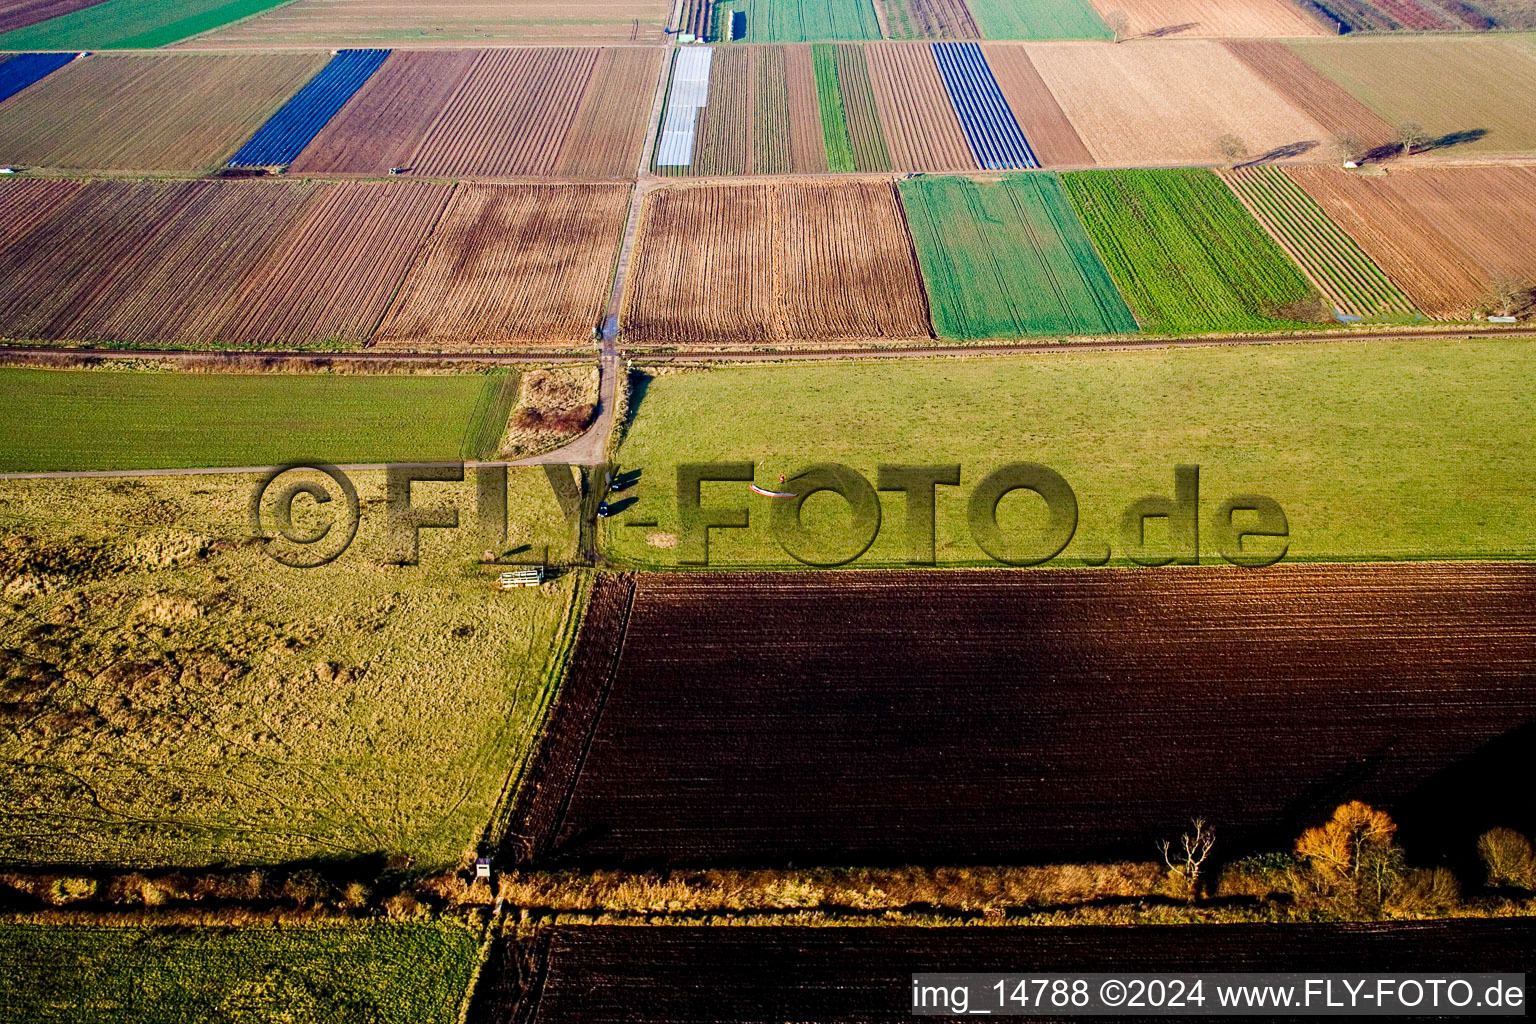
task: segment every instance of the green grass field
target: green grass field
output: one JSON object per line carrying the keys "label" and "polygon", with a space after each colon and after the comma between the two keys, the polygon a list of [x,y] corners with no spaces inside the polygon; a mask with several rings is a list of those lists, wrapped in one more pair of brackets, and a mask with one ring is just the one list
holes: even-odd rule
{"label": "green grass field", "polygon": [[161,47],[277,7],[290,0],[107,0],[102,3],[0,35],[0,50],[82,50]]}
{"label": "green grass field", "polygon": [[975,339],[1047,334],[1078,335],[1135,332],[1137,325],[1090,242],[1057,178],[1043,174],[1022,174],[983,184],[959,177],[922,177],[899,182],[899,189],[921,265],[936,335],[947,338]]}
{"label": "green grass field", "polygon": [[984,38],[999,40],[1110,39],[1112,34],[1087,0],[1032,0],[1028,4],[1015,0],[967,0],[967,5]]}
{"label": "green grass field", "polygon": [[1088,171],[1062,175],[1074,207],[1125,299],[1145,331],[1170,334],[1227,331],[1257,331],[1300,326],[1328,318],[1320,297],[1298,269],[1213,172],[1196,169],[1173,170]]}
{"label": "green grass field", "polygon": [[[1215,558],[1209,518],[1230,495],[1258,493],[1277,500],[1290,518],[1290,560],[1536,558],[1536,489],[1527,454],[1536,437],[1536,346],[1527,341],[1325,343],[1133,352],[1070,352],[990,359],[721,369],[657,376],[644,390],[619,458],[626,469],[641,469],[637,504],[603,526],[607,552],[639,566],[677,564],[675,468],[680,462],[755,460],[757,483],[772,489],[778,477],[822,461],[848,464],[873,481],[878,464],[961,463],[961,486],[938,488],[938,562],[951,566],[985,562],[964,523],[965,502],[979,479],[1004,463],[1033,460],[1057,470],[1075,489],[1081,516],[1076,538],[1053,564],[1070,566],[1117,547],[1120,516],[1133,500],[1148,494],[1172,495],[1175,464],[1201,465],[1202,547]],[[711,530],[711,561],[718,566],[793,566],[768,529],[775,499],[750,495],[743,483],[705,483],[704,504],[750,509],[749,530]],[[887,493],[880,535],[859,564],[897,564],[906,559],[903,498]],[[804,506],[811,525],[846,519],[846,504],[822,494]],[[1005,498],[1002,518],[1039,529],[1024,496]],[[625,527],[650,518],[655,527]]]}
{"label": "green grass field", "polygon": [[0,925],[0,1005],[7,1020],[44,1024],[121,1024],[167,1024],[325,1021],[329,1024],[454,1024],[477,957],[478,941],[462,927],[376,924],[326,927],[177,928]]}
{"label": "green grass field", "polygon": [[747,16],[746,42],[790,42],[880,39],[879,25],[871,0],[725,0],[714,7],[716,39],[728,42],[730,19],[734,11],[745,11]]}
{"label": "green grass field", "polygon": [[[525,761],[561,670],[582,590],[574,573],[534,589],[503,591],[494,586],[499,568],[478,563],[487,548],[535,561],[544,546],[557,563],[574,555],[574,536],[541,469],[509,470],[507,540],[497,545],[477,530],[477,479],[414,485],[413,503],[456,507],[462,528],[421,530],[419,565],[394,565],[402,550],[388,537],[383,472],[349,473],[360,498],[360,522],[353,544],[330,564],[308,569],[287,568],[250,543],[249,503],[259,480],[247,475],[0,481],[0,572],[7,614],[0,617],[0,861],[167,866],[288,863],[305,859],[403,855],[426,871],[457,865],[497,818],[509,779]],[[321,507],[303,498],[314,522],[347,523],[340,501]]]}
{"label": "green grass field", "polygon": [[469,458],[495,450],[518,386],[516,374],[403,376],[208,374],[0,369],[0,400],[7,408],[8,434],[0,460],[0,472],[278,465],[306,458],[339,464]]}

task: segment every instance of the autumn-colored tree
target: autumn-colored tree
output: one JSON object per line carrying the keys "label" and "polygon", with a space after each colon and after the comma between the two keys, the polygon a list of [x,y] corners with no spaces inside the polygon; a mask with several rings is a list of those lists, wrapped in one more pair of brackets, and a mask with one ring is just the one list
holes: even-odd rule
{"label": "autumn-colored tree", "polygon": [[1487,872],[1488,885],[1536,890],[1536,850],[1528,838],[1514,829],[1496,828],[1482,834],[1478,841],[1478,850]]}
{"label": "autumn-colored tree", "polygon": [[1388,814],[1359,801],[1352,801],[1338,807],[1328,822],[1305,832],[1297,841],[1295,851],[1336,895],[1348,898],[1361,905],[1379,909],[1400,882],[1406,869],[1402,852],[1393,842],[1397,827]]}

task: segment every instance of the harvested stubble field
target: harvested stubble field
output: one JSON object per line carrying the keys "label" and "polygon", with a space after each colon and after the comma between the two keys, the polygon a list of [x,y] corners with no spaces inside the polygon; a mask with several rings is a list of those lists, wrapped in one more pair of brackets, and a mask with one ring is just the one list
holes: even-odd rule
{"label": "harvested stubble field", "polygon": [[1172,40],[1114,45],[1035,45],[1027,48],[1032,61],[1084,143],[1100,164],[1129,166],[1211,164],[1221,159],[1220,137],[1234,134],[1254,157],[1271,152],[1302,158],[1330,137],[1321,125],[1295,108],[1216,41]]}
{"label": "harvested stubble field", "polygon": [[1011,0],[967,0],[967,5],[984,38],[999,40],[1110,39],[1112,35],[1088,0],[1033,0],[1026,4]]}
{"label": "harvested stubble field", "polygon": [[8,246],[50,216],[61,206],[71,199],[81,187],[81,183],[67,180],[29,181],[0,181],[0,247]]}
{"label": "harvested stubble field", "polygon": [[1040,75],[1024,46],[994,45],[983,46],[984,56],[1006,101],[1037,159],[1042,167],[1085,167],[1094,165],[1094,159]]}
{"label": "harvested stubble field", "polygon": [[1417,38],[1377,38],[1297,42],[1289,44],[1316,70],[1354,95],[1389,124],[1416,122],[1432,137],[1431,149],[1449,156],[1525,153],[1536,149],[1536,119],[1530,115],[1536,104],[1536,53],[1497,37]]}
{"label": "harvested stubble field", "polygon": [[[304,571],[282,567],[251,543],[248,506],[257,478],[237,475],[125,480],[14,481],[0,485],[0,570],[7,613],[0,621],[4,730],[0,732],[0,856],[9,862],[198,866],[397,856],[428,872],[459,863],[500,807],[504,786],[530,748],[565,646],[578,581],[570,575],[536,590],[500,591],[493,570],[477,566],[484,543],[472,525],[476,482],[416,485],[416,501],[456,504],[469,529],[422,531],[419,567],[389,565],[401,553],[385,537],[383,473],[356,473],[362,516],[355,543],[332,564]],[[553,558],[570,557],[574,546],[542,471],[509,472],[510,543],[549,544]]]}
{"label": "harvested stubble field", "polygon": [[556,927],[525,940],[498,940],[481,977],[469,1018],[470,1024],[716,1024],[720,1021],[816,1021],[822,1024],[869,1024],[912,1020],[910,977],[917,971],[1009,973],[1028,963],[1031,970],[1072,972],[1331,971],[1346,963],[1351,970],[1400,971],[1486,970],[1491,963],[1528,973],[1535,969],[1536,930],[1528,919],[1368,924],[998,928],[864,927]]}
{"label": "harvested stubble field", "polygon": [[925,177],[901,182],[898,187],[923,272],[935,330],[938,337],[969,339],[1049,334],[1070,335],[1130,333],[1138,328],[1054,175],[1013,175],[996,183],[980,183],[962,178]]}
{"label": "harvested stubble field", "polygon": [[406,166],[430,127],[479,56],[476,50],[445,51],[394,51],[383,65],[322,130],[289,168],[292,173],[340,173],[383,174],[393,167]]}
{"label": "harvested stubble field", "polygon": [[979,39],[980,31],[964,0],[878,0],[885,15],[886,39]]}
{"label": "harvested stubble field", "polygon": [[[675,468],[686,462],[755,460],[757,482],[766,486],[815,462],[841,462],[875,481],[880,464],[962,464],[962,486],[937,488],[935,560],[945,566],[990,564],[966,527],[967,497],[980,478],[1010,461],[1035,460],[1063,474],[1078,496],[1078,531],[1057,565],[1074,566],[1112,551],[1116,564],[1128,564],[1119,536],[1121,512],[1144,494],[1171,494],[1175,464],[1199,464],[1202,506],[1209,516],[1228,495],[1263,493],[1281,504],[1291,525],[1287,558],[1307,561],[1536,559],[1536,490],[1527,455],[1536,431],[1536,345],[1512,340],[1345,342],[1154,351],[1072,352],[933,363],[919,360],[724,369],[654,376],[637,393],[638,412],[616,457],[626,466],[644,467],[633,509],[601,528],[604,554],[621,565],[668,567],[680,564]],[[743,483],[708,485],[705,502],[750,509],[750,529],[711,531],[708,557],[715,567],[798,568],[769,528],[776,499],[754,497]],[[899,495],[881,495],[886,523],[858,566],[903,566],[911,558]],[[846,537],[849,519],[843,504],[828,496],[806,502],[806,526],[828,522],[834,539]],[[1017,499],[1016,530],[1038,530],[1039,506]],[[1202,528],[1202,558],[1219,562],[1216,534]],[[651,532],[623,525],[646,518],[659,524]]]}
{"label": "harvested stubble field", "polygon": [[747,345],[768,342],[893,340],[929,337],[927,309],[916,262],[894,188],[889,182],[858,181],[675,186],[648,194],[625,298],[622,325],[626,342],[632,345],[708,344]]}
{"label": "harvested stubble field", "polygon": [[232,344],[257,347],[362,344],[372,335],[406,270],[447,201],[451,186],[416,182],[320,183],[310,181],[68,182],[30,180],[11,183],[3,193],[23,202],[28,230],[0,242],[0,335],[32,341],[79,341],[154,347]]}
{"label": "harvested stubble field", "polygon": [[327,61],[323,52],[247,55],[99,55],[79,59],[0,105],[0,163],[96,170],[170,171],[206,170],[221,164]]}
{"label": "harvested stubble field", "polygon": [[864,47],[875,98],[888,147],[893,171],[974,170],[977,166],[929,48],[922,46],[868,46]]}
{"label": "harvested stubble field", "polygon": [[573,345],[592,341],[601,321],[631,195],[629,185],[555,184],[547,185],[461,185],[406,278],[374,341],[381,348],[482,348],[505,344]]}
{"label": "harvested stubble field", "polygon": [[1353,136],[1365,151],[1392,142],[1394,127],[1333,81],[1322,76],[1290,47],[1275,41],[1252,40],[1226,42],[1227,49],[1298,109],[1314,119],[1330,133],[1330,141],[1335,141],[1342,135]]}
{"label": "harvested stubble field", "polygon": [[1075,207],[1099,253],[1141,325],[1149,331],[1164,333],[1259,330],[1302,326],[1326,318],[1320,297],[1297,267],[1213,173],[1195,168],[1145,171],[1076,171],[1063,177]]}
{"label": "harvested stubble field", "polygon": [[418,0],[300,0],[195,41],[198,46],[245,47],[399,45],[414,46],[454,46],[500,44],[593,44],[625,42],[661,42],[671,5],[663,0],[458,0],[451,4],[422,3]]}
{"label": "harvested stubble field", "polygon": [[1222,177],[1287,254],[1301,266],[1336,311],[1359,317],[1406,317],[1418,313],[1410,300],[1297,183],[1276,166],[1257,166],[1222,172]]}
{"label": "harvested stubble field", "polygon": [[1530,288],[1536,270],[1536,170],[1522,166],[1475,166],[1471,167],[1398,169],[1383,177],[1353,175],[1335,168],[1289,168],[1285,170],[1429,317],[1464,319],[1494,298],[1495,286],[1502,277]]}
{"label": "harvested stubble field", "polygon": [[459,87],[430,129],[409,163],[414,172],[432,177],[497,177],[553,174],[599,53],[598,49],[557,47],[483,50]]}
{"label": "harvested stubble field", "polygon": [[1130,22],[1127,37],[1163,38],[1172,36],[1241,38],[1334,35],[1335,31],[1307,13],[1291,0],[1091,0],[1102,15],[1107,16],[1114,11],[1122,12]]}
{"label": "harvested stubble field", "polygon": [[616,623],[593,617],[579,647],[550,732],[588,737],[583,757],[553,759],[541,749],[525,817],[537,861],[581,865],[1020,863],[1137,857],[1200,814],[1220,829],[1228,855],[1283,846],[1340,802],[1358,798],[1391,811],[1406,845],[1428,856],[1469,848],[1486,827],[1536,825],[1536,798],[1503,785],[1536,767],[1529,735],[1536,710],[1536,567],[1484,564],[1151,569],[788,574],[680,573],[603,578],[597,588],[634,589]]}
{"label": "harvested stubble field", "polygon": [[223,343],[252,347],[359,346],[367,342],[382,320],[400,282],[439,219],[453,190],[450,185],[416,182],[345,182],[321,188],[289,229],[282,244],[247,278],[216,338]]}
{"label": "harvested stubble field", "polygon": [[212,928],[96,927],[80,925],[0,924],[0,955],[9,966],[4,1006],[19,1020],[111,1024],[129,1017],[139,1024],[166,1024],[196,1020],[244,1024],[288,1020],[369,1021],[375,1024],[454,1024],[476,960],[479,939],[467,929],[454,925],[370,923],[354,925]]}
{"label": "harvested stubble field", "polygon": [[89,7],[103,0],[4,0],[0,5],[0,33],[4,33]]}

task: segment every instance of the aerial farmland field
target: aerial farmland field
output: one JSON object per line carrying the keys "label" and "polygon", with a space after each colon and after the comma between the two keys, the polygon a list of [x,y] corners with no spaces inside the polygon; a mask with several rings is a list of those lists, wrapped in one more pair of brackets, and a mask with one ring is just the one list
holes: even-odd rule
{"label": "aerial farmland field", "polygon": [[[1329,131],[1334,143],[1342,135],[1352,136],[1363,153],[1390,143],[1393,137],[1393,126],[1333,81],[1322,76],[1293,49],[1278,41],[1264,40],[1245,40],[1226,42],[1227,49],[1294,106],[1312,118]],[[1313,153],[1326,158],[1334,153]]]}
{"label": "aerial farmland field", "polygon": [[284,0],[163,0],[147,3],[142,0],[107,0],[87,6],[71,4],[76,10],[62,11],[58,16],[0,35],[0,49],[88,50],[111,49],[148,49],[164,46],[252,16],[280,5]]}
{"label": "aerial farmland field", "polygon": [[600,322],[631,192],[629,185],[460,185],[426,247],[409,272],[376,336],[378,345],[387,348],[483,349],[507,345],[573,345],[593,340]]}
{"label": "aerial farmland field", "polygon": [[861,341],[927,338],[930,330],[919,273],[894,188],[888,181],[671,186],[648,193],[622,316],[624,336],[636,345],[736,345],[835,340]]}
{"label": "aerial farmland field", "polygon": [[1038,44],[1027,47],[1031,60],[1080,137],[1101,165],[1141,167],[1175,164],[1209,165],[1221,159],[1220,138],[1229,134],[1241,141],[1251,159],[1274,151],[1281,158],[1304,158],[1329,137],[1318,123],[1286,102],[1278,93],[1214,41],[1170,40],[1095,46]]}
{"label": "aerial farmland field", "polygon": [[1128,37],[1249,37],[1335,35],[1334,28],[1305,13],[1301,6],[1288,0],[1092,0],[1102,16],[1118,9],[1128,18]]}
{"label": "aerial farmland field", "polygon": [[1085,167],[1094,165],[1094,158],[1044,82],[1025,48],[1021,46],[992,44],[983,47],[985,58],[1006,101],[1042,167]]}
{"label": "aerial farmland field", "polygon": [[1423,167],[1395,171],[1384,177],[1361,177],[1330,168],[1288,168],[1287,172],[1429,317],[1463,320],[1495,300],[1501,280],[1529,290],[1536,279],[1536,209],[1529,200],[1536,185],[1536,171],[1524,166],[1482,166],[1448,169]]}
{"label": "aerial farmland field", "polygon": [[1362,318],[1417,315],[1414,305],[1382,271],[1280,167],[1262,166],[1222,172],[1223,178],[1254,215],[1307,274],[1337,312]]}
{"label": "aerial farmland field", "polygon": [[1108,39],[1112,35],[1088,0],[1048,0],[1027,4],[1012,3],[1007,0],[966,0],[983,38],[998,40]]}
{"label": "aerial farmland field", "polygon": [[734,15],[745,19],[745,33],[737,38],[750,42],[785,42],[880,39],[881,31],[871,0],[719,0],[712,6],[716,23],[713,37],[728,41],[733,38],[729,28]]}
{"label": "aerial farmland field", "polygon": [[196,930],[167,928],[0,926],[0,954],[8,964],[7,1008],[34,1021],[50,1020],[62,1013],[81,1024],[108,1024],[128,1013],[143,1024],[201,1019],[243,1024],[300,1016],[315,1020],[331,1017],[339,1005],[380,1024],[454,1024],[476,958],[477,940],[468,929],[438,924],[377,924]]}
{"label": "aerial farmland field", "polygon": [[100,3],[103,0],[7,0],[0,4],[0,33],[6,33]]}
{"label": "aerial farmland field", "polygon": [[1341,25],[1346,32],[1456,32],[1481,31],[1496,27],[1536,27],[1536,11],[1521,0],[1313,0],[1319,8]]}
{"label": "aerial farmland field", "polygon": [[1320,73],[1342,86],[1391,125],[1414,121],[1428,131],[1431,149],[1449,157],[1526,153],[1536,149],[1536,120],[1529,115],[1536,100],[1536,53],[1496,36],[1443,39],[1426,37],[1297,41],[1289,44]]}
{"label": "aerial farmland field", "polygon": [[973,39],[979,37],[980,31],[965,0],[879,0],[885,17],[886,39]]}
{"label": "aerial farmland field", "polygon": [[1317,321],[1323,313],[1316,293],[1298,269],[1212,172],[1192,169],[1140,171],[1081,171],[1062,176],[1075,208],[1100,254],[1144,330],[1160,333],[1271,329]]}
{"label": "aerial farmland field", "polygon": [[[558,864],[807,864],[1032,863],[1134,857],[1196,813],[1220,822],[1228,848],[1240,854],[1285,843],[1311,818],[1350,798],[1387,807],[1424,849],[1446,850],[1504,819],[1536,826],[1536,802],[1435,787],[1435,775],[1453,765],[1490,784],[1499,777],[1498,745],[1519,742],[1513,724],[1536,715],[1536,691],[1504,683],[1536,670],[1536,569],[1529,565],[1223,568],[809,574],[669,573],[599,581],[598,587],[634,587],[621,627],[580,641],[570,685],[550,729],[590,737],[584,757],[538,764],[530,818],[535,859]],[[581,689],[607,686],[591,707]]]}
{"label": "aerial farmland field", "polygon": [[667,0],[462,0],[450,5],[400,0],[298,0],[197,39],[193,45],[223,47],[354,46],[433,46],[452,47],[540,43],[574,45],[631,42],[660,43],[669,11]]}
{"label": "aerial farmland field", "polygon": [[221,164],[327,62],[324,53],[224,55],[99,55],[79,59],[0,105],[0,162],[54,168],[137,171],[204,171]]}
{"label": "aerial farmland field", "polygon": [[875,97],[894,171],[970,170],[977,166],[928,47],[865,46],[865,52]]}
{"label": "aerial farmland field", "polygon": [[[1175,464],[1200,464],[1202,499],[1213,504],[1232,494],[1265,494],[1281,504],[1291,525],[1287,559],[1313,561],[1536,559],[1536,497],[1523,448],[1506,442],[1536,433],[1536,413],[1526,399],[1534,375],[1529,340],[1345,342],[1152,351],[1056,352],[1006,358],[727,368],[704,373],[661,374],[646,383],[638,415],[616,456],[625,467],[643,467],[633,510],[603,526],[603,550],[622,565],[668,569],[681,565],[674,468],[684,462],[753,460],[760,485],[820,461],[847,464],[873,481],[881,464],[962,464],[962,486],[937,489],[935,560],[941,567],[991,564],[967,527],[965,497],[982,477],[1009,461],[1033,460],[1062,473],[1078,496],[1078,526],[1072,542],[1053,564],[1075,566],[1104,559],[1107,547],[1117,564],[1128,564],[1118,536],[1121,511],[1142,495],[1171,493]],[[719,484],[719,504],[741,504],[751,511],[750,529],[710,531],[709,564],[722,568],[797,569],[770,529],[775,500],[749,495],[744,484]],[[887,523],[855,566],[900,567],[910,558],[897,497],[885,496]],[[844,530],[849,517],[834,500],[825,523]],[[1202,557],[1217,559],[1216,536],[1201,530]],[[626,528],[625,521],[656,521],[650,530]],[[1034,521],[1021,503],[1018,528]]]}
{"label": "aerial farmland field", "polygon": [[1014,175],[996,183],[978,183],[962,178],[923,178],[901,182],[899,189],[924,275],[935,331],[939,337],[965,339],[1053,334],[1064,335],[1130,333],[1137,325],[1097,255],[1057,178],[1038,175]]}
{"label": "aerial farmland field", "polygon": [[[8,616],[0,631],[6,655],[9,727],[0,739],[0,852],[8,863],[202,866],[217,863],[261,865],[395,856],[435,871],[455,865],[486,828],[531,746],[568,640],[579,582],[572,574],[541,589],[503,594],[483,567],[477,530],[422,532],[419,566],[396,566],[401,551],[386,534],[383,473],[353,473],[363,512],[354,544],[329,565],[300,571],[276,563],[248,538],[250,496],[261,478],[244,474],[119,480],[31,480],[0,483],[0,520],[6,527],[5,566],[29,615]],[[548,546],[553,558],[570,558],[573,545],[542,471],[509,471],[508,499],[521,541]],[[418,484],[423,499],[473,509],[475,483]],[[441,413],[388,400],[388,389],[410,381],[386,378],[352,391],[356,397],[383,395],[403,428],[402,408],[429,424]],[[303,439],[302,458],[345,458],[348,450],[294,424],[287,437]],[[408,449],[400,445],[362,449],[388,457]],[[82,675],[96,681],[89,689],[62,682]]]}

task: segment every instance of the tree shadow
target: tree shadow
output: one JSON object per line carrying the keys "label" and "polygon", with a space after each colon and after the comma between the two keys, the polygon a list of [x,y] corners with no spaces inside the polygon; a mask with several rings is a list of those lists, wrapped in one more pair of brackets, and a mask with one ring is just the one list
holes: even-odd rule
{"label": "tree shadow", "polygon": [[1295,158],[1303,155],[1318,147],[1319,142],[1315,140],[1304,140],[1283,145],[1242,163],[1236,166],[1243,167],[1257,166],[1266,163]]}
{"label": "tree shadow", "polygon": [[[1488,129],[1476,128],[1452,132],[1429,140],[1415,149],[1414,153],[1422,153],[1469,144],[1480,140],[1488,135]],[[1365,153],[1358,163],[1381,163],[1404,156],[1402,143],[1390,142],[1374,147]]]}
{"label": "tree shadow", "polygon": [[1142,34],[1142,38],[1163,38],[1200,27],[1198,22],[1187,23],[1165,26],[1149,30]]}

